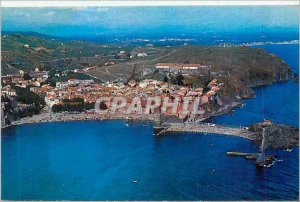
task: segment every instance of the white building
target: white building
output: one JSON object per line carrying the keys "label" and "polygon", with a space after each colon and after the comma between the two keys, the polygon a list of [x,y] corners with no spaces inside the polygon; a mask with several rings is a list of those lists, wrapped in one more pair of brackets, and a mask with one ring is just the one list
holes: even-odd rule
{"label": "white building", "polygon": [[56,82],[56,88],[63,88],[68,86],[69,85],[68,82]]}
{"label": "white building", "polygon": [[83,85],[87,85],[95,83],[94,82],[94,80],[92,79],[88,79],[90,80],[79,80],[79,84]]}
{"label": "white building", "polygon": [[174,69],[179,70],[177,69],[192,70],[196,70],[200,68],[201,67],[203,67],[203,65],[197,64],[190,64],[174,63],[157,63],[156,65],[155,63],[155,68],[162,69]]}
{"label": "white building", "polygon": [[76,79],[69,79],[68,82],[69,85],[78,85],[80,82],[80,80]]}
{"label": "white building", "polygon": [[143,53],[139,53],[138,52],[137,57],[146,57],[147,55],[148,54],[144,52]]}
{"label": "white building", "polygon": [[3,87],[2,89],[2,93],[3,95],[12,96],[16,96],[16,91],[15,90],[10,88],[11,87]]}
{"label": "white building", "polygon": [[45,96],[45,100],[46,106],[47,104],[50,108],[51,107],[56,104],[59,104],[59,100],[54,96],[52,95],[49,95]]}

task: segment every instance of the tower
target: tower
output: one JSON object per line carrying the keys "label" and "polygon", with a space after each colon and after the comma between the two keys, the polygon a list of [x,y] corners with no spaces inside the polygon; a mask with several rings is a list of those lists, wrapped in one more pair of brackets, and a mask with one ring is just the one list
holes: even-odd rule
{"label": "tower", "polygon": [[260,145],[259,153],[257,154],[256,163],[255,161],[256,165],[261,166],[263,166],[265,164],[266,156],[266,128],[263,128],[262,138],[261,147]]}

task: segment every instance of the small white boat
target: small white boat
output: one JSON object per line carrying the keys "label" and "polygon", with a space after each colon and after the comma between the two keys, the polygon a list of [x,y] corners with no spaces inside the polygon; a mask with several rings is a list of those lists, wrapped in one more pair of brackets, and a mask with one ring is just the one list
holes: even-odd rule
{"label": "small white boat", "polygon": [[128,128],[129,124],[128,123],[125,124]]}
{"label": "small white boat", "polygon": [[285,151],[290,152],[293,150],[289,148],[287,149],[283,150]]}
{"label": "small white boat", "polygon": [[138,183],[138,180],[132,180],[133,183]]}

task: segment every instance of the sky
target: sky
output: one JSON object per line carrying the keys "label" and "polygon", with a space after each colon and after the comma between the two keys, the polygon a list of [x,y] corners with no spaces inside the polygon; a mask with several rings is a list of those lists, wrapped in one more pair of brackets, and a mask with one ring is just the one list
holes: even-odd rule
{"label": "sky", "polygon": [[215,7],[195,6],[193,7],[73,7],[60,7],[28,8],[2,8],[2,31],[32,31],[54,36],[59,36],[66,37],[80,35],[87,35],[92,36],[104,34],[160,33],[190,33],[213,32],[223,32],[227,33],[248,32],[276,30],[283,32],[298,32],[299,26],[299,12],[297,6],[250,6],[246,7],[236,6],[221,6]]}

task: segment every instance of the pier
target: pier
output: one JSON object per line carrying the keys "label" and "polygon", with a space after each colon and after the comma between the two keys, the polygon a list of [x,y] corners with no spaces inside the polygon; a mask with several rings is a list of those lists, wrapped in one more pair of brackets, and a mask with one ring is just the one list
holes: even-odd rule
{"label": "pier", "polygon": [[208,123],[172,123],[167,129],[162,132],[158,134],[161,135],[170,132],[192,132],[205,134],[207,133],[211,133],[224,135],[228,135],[241,137],[246,138],[252,140],[254,140],[252,136],[253,133],[247,130],[241,128],[224,126],[216,124]]}
{"label": "pier", "polygon": [[229,156],[236,156],[243,157],[246,159],[255,160],[255,162],[256,166],[261,167],[269,166],[270,165],[275,161],[275,157],[274,155],[268,156],[266,154],[266,135],[270,132],[265,129],[267,128],[263,128],[262,139],[261,145],[258,153],[253,153],[235,152],[227,152],[226,154]]}

